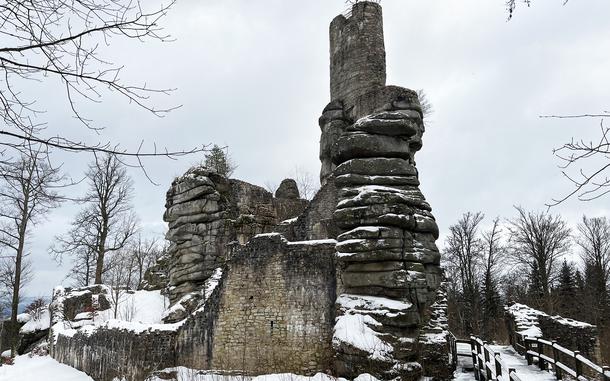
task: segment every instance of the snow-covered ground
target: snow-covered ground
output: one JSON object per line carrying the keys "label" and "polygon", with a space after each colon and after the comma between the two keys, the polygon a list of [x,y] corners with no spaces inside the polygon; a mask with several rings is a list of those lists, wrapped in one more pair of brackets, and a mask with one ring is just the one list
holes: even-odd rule
{"label": "snow-covered ground", "polygon": [[0,367],[0,380],[5,381],[95,381],[86,374],[69,366],[59,363],[49,356],[36,356],[30,357],[26,355],[16,357],[14,365],[5,365]]}
{"label": "snow-covered ground", "polygon": [[[142,290],[133,292],[124,292],[119,295],[118,304],[115,310],[114,301],[111,301],[111,309],[93,312],[83,312],[78,314],[73,321],[64,321],[60,319],[53,324],[53,331],[56,335],[60,334],[68,336],[72,336],[78,332],[86,334],[91,334],[101,327],[124,329],[136,332],[143,332],[149,330],[174,330],[180,325],[176,324],[163,324],[162,319],[163,315],[169,305],[168,299],[158,291],[147,291]],[[65,296],[58,293],[56,304]],[[106,295],[112,295],[112,289],[104,285],[108,290]],[[58,287],[55,292],[64,293],[63,288]],[[74,291],[65,295],[74,295]]]}
{"label": "snow-covered ground", "polygon": [[[198,371],[182,367],[181,367],[167,369],[166,371],[175,371],[176,375],[177,381],[349,381],[345,379],[332,377],[326,374],[319,373],[311,377],[297,375],[288,373],[263,375],[254,377],[242,376],[230,376]],[[379,381],[378,379],[368,374],[362,374],[352,381]],[[166,381],[166,378],[158,378],[154,377],[146,381]]]}

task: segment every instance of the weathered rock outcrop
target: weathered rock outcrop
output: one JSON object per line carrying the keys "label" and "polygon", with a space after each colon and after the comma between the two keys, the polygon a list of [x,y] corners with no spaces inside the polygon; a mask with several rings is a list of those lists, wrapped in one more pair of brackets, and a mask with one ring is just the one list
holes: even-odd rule
{"label": "weathered rock outcrop", "polygon": [[170,242],[169,252],[168,291],[172,304],[182,301],[186,308],[182,313],[177,313],[168,317],[168,322],[181,320],[196,307],[202,296],[200,291],[205,281],[219,268],[223,267],[228,258],[228,246],[233,242],[244,244],[252,237],[258,234],[271,232],[281,221],[298,216],[307,207],[307,201],[300,199],[293,180],[286,180],[278,191],[279,197],[275,198],[263,188],[238,180],[228,179],[203,167],[194,167],[184,175],[176,179],[167,193],[164,220],[170,225],[166,237]]}
{"label": "weathered rock outcrop", "polygon": [[[353,377],[365,371],[383,378],[417,379],[423,372],[418,362],[421,354],[417,344],[421,329],[429,318],[441,278],[440,255],[435,243],[439,233],[429,205],[420,191],[414,156],[422,147],[424,128],[422,111],[415,91],[397,87],[386,87],[381,14],[381,7],[373,2],[355,3],[350,17],[338,16],[331,25],[331,102],[324,110],[319,122],[322,132],[320,158],[322,162],[321,181],[326,182],[334,178],[338,191],[338,202],[333,219],[342,233],[337,237],[338,275],[338,317],[335,337],[336,365],[340,376]],[[361,330],[371,330],[373,348],[339,334],[340,328],[358,315],[358,324]],[[346,300],[360,300],[357,309],[344,306]],[[399,313],[387,307],[401,303],[404,309]],[[380,306],[385,306],[388,313],[379,315]]]}

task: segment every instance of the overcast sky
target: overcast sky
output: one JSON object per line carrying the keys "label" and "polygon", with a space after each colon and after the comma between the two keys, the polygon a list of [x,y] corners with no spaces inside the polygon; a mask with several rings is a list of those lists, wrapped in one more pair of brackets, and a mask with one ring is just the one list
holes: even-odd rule
{"label": "overcast sky", "polygon": [[[427,128],[423,148],[417,156],[422,191],[431,204],[443,234],[466,211],[483,211],[490,221],[494,216],[514,217],[513,204],[541,211],[546,203],[572,189],[562,177],[552,150],[575,136],[593,139],[600,130],[596,120],[541,120],[538,115],[596,112],[610,109],[610,2],[606,0],[570,1],[563,7],[561,0],[534,0],[531,8],[519,7],[513,20],[508,22],[503,0],[419,1],[383,0],[389,84],[425,90],[435,109]],[[65,111],[66,104],[52,84],[37,85],[35,98],[50,111],[44,116],[50,123],[48,135],[61,134],[94,142],[98,139],[120,142],[126,148],[135,148],[141,139],[176,149],[211,143],[229,146],[231,155],[239,166],[234,176],[259,185],[281,181],[299,167],[317,175],[319,171],[318,148],[320,131],[316,121],[329,100],[328,23],[345,9],[343,0],[290,1],[286,0],[179,0],[162,24],[176,41],[168,43],[113,40],[108,56],[118,63],[125,63],[123,81],[178,89],[169,97],[157,99],[159,106],[183,105],[161,120],[117,98],[108,97],[102,105],[84,106],[89,116],[108,128],[98,138],[82,130]],[[202,158],[192,157],[180,161],[154,160],[146,162],[151,177],[162,185],[154,186],[135,170],[131,172],[135,183],[135,206],[145,232],[160,234],[166,229],[162,219],[166,190],[174,177]],[[55,264],[46,253],[54,235],[64,233],[78,208],[68,205],[52,213],[47,221],[36,227],[31,249],[36,278],[25,291],[28,296],[50,295],[53,286],[62,282],[66,269]],[[563,214],[573,226],[584,213],[593,216],[609,214],[610,197],[587,204],[572,199],[551,212]],[[78,178],[90,158],[85,155],[59,154],[66,171]]]}

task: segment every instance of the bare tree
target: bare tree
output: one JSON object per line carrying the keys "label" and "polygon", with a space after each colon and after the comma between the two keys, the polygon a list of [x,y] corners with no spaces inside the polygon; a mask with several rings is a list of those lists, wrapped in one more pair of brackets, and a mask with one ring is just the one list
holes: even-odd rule
{"label": "bare tree", "polygon": [[551,118],[601,118],[600,123],[601,134],[599,139],[595,141],[573,140],[554,150],[554,154],[561,160],[560,168],[564,177],[568,179],[573,186],[573,190],[569,192],[564,196],[553,200],[548,205],[549,207],[558,205],[570,198],[575,197],[582,201],[590,201],[610,193],[610,128],[604,125],[604,117],[610,117],[610,113],[592,114],[558,116],[554,115],[542,117]]}
{"label": "bare tree", "polygon": [[112,153],[116,155],[135,159],[133,165],[141,166],[141,158],[151,156],[175,157],[205,151],[205,146],[184,151],[170,151],[153,146],[149,151],[143,150],[143,143],[136,149],[128,151],[110,141],[86,142],[75,140],[61,134],[60,126],[52,126],[54,131],[46,135],[45,130],[48,126],[42,118],[47,107],[39,101],[39,93],[33,84],[59,83],[64,92],[67,111],[87,128],[96,131],[103,129],[81,112],[83,103],[100,103],[106,95],[114,94],[157,116],[163,116],[175,107],[156,108],[153,104],[157,95],[168,94],[172,89],[155,89],[143,84],[130,84],[121,79],[122,63],[114,64],[104,53],[113,40],[120,39],[139,41],[169,41],[168,36],[162,32],[159,22],[175,2],[170,0],[168,5],[145,3],[135,0],[87,0],[71,1],[49,0],[7,1],[0,9],[2,45],[0,49],[0,68],[2,80],[0,87],[0,118],[4,123],[4,127],[0,132],[0,145],[5,153],[12,156],[27,151],[30,144],[72,152]]}
{"label": "bare tree", "polygon": [[583,216],[582,222],[577,226],[578,234],[575,239],[576,243],[581,249],[581,257],[584,263],[585,269],[587,287],[592,309],[591,321],[598,325],[610,309],[610,297],[608,293],[608,288],[610,281],[610,223],[606,217],[590,218]]}
{"label": "bare tree", "polygon": [[125,295],[130,289],[129,285],[132,279],[135,258],[126,251],[125,250],[121,250],[111,257],[108,264],[109,266],[104,275],[104,283],[111,286],[111,291],[110,295],[114,319],[119,318],[120,307],[121,307]]}
{"label": "bare tree", "polygon": [[482,336],[491,339],[498,331],[498,321],[501,321],[502,307],[499,290],[499,282],[501,278],[501,267],[505,252],[505,248],[502,242],[502,230],[500,224],[500,219],[496,218],[493,222],[491,229],[482,233],[483,253],[483,268],[482,291],[482,305],[483,315],[481,328],[482,330]]}
{"label": "bare tree", "polygon": [[[506,8],[509,14],[508,19],[510,20],[513,16],[514,12],[520,2],[528,7],[531,5],[532,0],[506,0]],[[568,1],[569,0],[567,0],[562,0],[564,6]]]}
{"label": "bare tree", "polygon": [[144,275],[147,269],[154,264],[162,253],[159,241],[154,238],[143,238],[141,234],[138,234],[128,249],[129,256],[132,258],[130,269],[131,275],[126,285],[132,288],[139,288],[143,280]]}
{"label": "bare tree", "polygon": [[462,305],[458,310],[458,319],[462,325],[461,329],[468,334],[478,334],[480,321],[479,311],[480,271],[484,248],[479,235],[479,226],[484,217],[480,212],[475,213],[467,212],[462,217],[455,225],[450,226],[450,230],[445,247],[445,256],[448,263],[449,270],[453,275],[453,279],[457,283],[455,288],[460,293],[456,297]]}
{"label": "bare tree", "polygon": [[301,167],[297,166],[294,170],[294,180],[296,181],[299,192],[301,198],[308,200],[311,200],[315,195],[319,189],[318,178],[311,175],[312,174]]}
{"label": "bare tree", "polygon": [[24,312],[30,315],[33,320],[40,320],[43,315],[45,310],[48,306],[47,302],[43,298],[39,297],[34,300],[28,305],[25,307]]}
{"label": "bare tree", "polygon": [[508,227],[509,235],[510,254],[511,258],[516,265],[523,266],[531,275],[533,282],[539,287],[542,306],[550,313],[554,312],[551,294],[551,287],[556,278],[559,259],[568,252],[571,244],[570,237],[570,229],[561,217],[542,212],[540,213],[526,212],[522,207],[515,207],[518,213],[517,217],[509,221]]}
{"label": "bare tree", "polygon": [[266,181],[264,185],[265,189],[273,195],[274,195],[279,185],[275,182],[269,180],[267,181]]}
{"label": "bare tree", "polygon": [[106,256],[124,248],[136,232],[136,219],[131,207],[132,181],[128,176],[124,165],[113,155],[105,155],[98,158],[90,165],[86,175],[89,183],[89,190],[81,201],[86,207],[77,215],[70,231],[64,236],[56,237],[57,243],[49,250],[60,260],[64,254],[77,254],[88,253],[88,249],[94,253],[96,265],[94,283],[101,285]]}
{"label": "bare tree", "polygon": [[[82,237],[80,243],[74,245],[75,249],[72,253],[72,266],[67,275],[66,278],[71,280],[74,286],[79,287],[86,287],[93,283],[95,275],[96,261],[95,243],[89,243],[88,240],[92,237]],[[84,229],[77,230],[70,230],[74,233],[82,233],[87,231]],[[74,243],[75,243],[79,240],[75,236]]]}
{"label": "bare tree", "polygon": [[423,117],[424,120],[428,121],[430,116],[433,114],[434,110],[432,104],[429,100],[427,96],[427,95],[423,89],[418,89],[417,93],[422,111]]}
{"label": "bare tree", "polygon": [[11,308],[11,324],[16,326],[20,292],[22,285],[22,274],[24,267],[24,260],[27,255],[27,242],[30,231],[51,209],[58,206],[61,199],[55,188],[62,186],[63,179],[58,170],[50,166],[45,154],[40,152],[40,147],[29,146],[27,152],[22,154],[16,160],[0,162],[0,223],[0,244],[12,257],[12,264],[14,271]]}

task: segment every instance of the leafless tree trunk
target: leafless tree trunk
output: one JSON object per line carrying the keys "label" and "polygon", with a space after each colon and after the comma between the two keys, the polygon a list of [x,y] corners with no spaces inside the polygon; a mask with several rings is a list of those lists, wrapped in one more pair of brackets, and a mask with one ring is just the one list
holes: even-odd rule
{"label": "leafless tree trunk", "polygon": [[[39,150],[29,145],[27,153],[22,154],[18,160],[0,162],[0,178],[2,182],[0,186],[0,245],[11,255],[14,272],[11,307],[11,326],[16,327],[20,291],[23,285],[22,274],[25,267],[24,261],[27,254],[26,248],[28,236],[32,226],[38,222],[53,208],[59,205],[61,198],[56,191],[63,181],[57,169],[50,166],[45,155]],[[15,349],[13,344],[13,354]]]}
{"label": "leafless tree trunk", "polygon": [[105,155],[92,162],[86,175],[89,183],[89,190],[81,201],[85,206],[72,224],[72,229],[64,236],[56,237],[57,243],[50,250],[52,254],[61,259],[64,254],[68,253],[74,255],[91,250],[95,256],[95,284],[101,284],[104,271],[106,256],[124,248],[136,232],[136,218],[133,213],[131,203],[132,183],[124,167],[114,155]]}
{"label": "leafless tree trunk", "polygon": [[483,248],[484,246],[483,263],[482,298],[482,309],[483,313],[481,326],[482,336],[488,339],[496,338],[500,328],[498,322],[502,322],[502,303],[500,299],[499,284],[501,273],[500,267],[503,262],[505,252],[505,248],[502,242],[502,230],[500,226],[500,219],[496,218],[493,222],[491,229],[482,234]]}
{"label": "leafless tree trunk", "polygon": [[319,185],[317,182],[317,176],[316,178],[309,172],[300,167],[296,166],[294,170],[294,180],[296,181],[299,191],[300,197],[307,200],[311,200],[315,195],[319,189]]}
{"label": "leafless tree trunk", "polygon": [[610,223],[606,217],[590,218],[583,216],[582,222],[577,226],[578,232],[575,240],[581,251],[581,257],[584,263],[585,268],[585,272],[588,276],[586,280],[589,290],[591,302],[592,321],[598,325],[602,324],[605,325],[609,322],[602,321],[607,317],[605,315],[610,312],[608,287],[610,282]]}
{"label": "leafless tree trunk", "polygon": [[138,234],[129,249],[129,253],[133,260],[133,264],[130,269],[133,275],[127,285],[132,288],[139,288],[142,282],[145,273],[148,268],[153,265],[161,253],[158,240],[153,238],[151,239],[147,239]]}
{"label": "leafless tree trunk", "polygon": [[130,289],[129,284],[130,284],[134,266],[135,258],[124,250],[121,250],[110,258],[108,269],[104,275],[104,282],[112,288],[110,296],[112,304],[114,319],[124,318],[119,314],[125,293]]}
{"label": "leafless tree trunk", "polygon": [[460,220],[449,228],[450,232],[446,242],[446,259],[449,263],[451,271],[455,274],[463,300],[463,304],[462,309],[466,317],[464,323],[464,328],[469,331],[468,334],[478,334],[480,321],[479,310],[479,288],[481,262],[483,258],[484,247],[478,233],[480,224],[484,216],[481,212],[473,213],[469,212],[464,214]]}
{"label": "leafless tree trunk", "polygon": [[539,284],[542,294],[542,301],[548,313],[553,313],[553,306],[551,294],[551,287],[556,278],[558,260],[570,249],[570,230],[565,221],[558,216],[554,216],[546,213],[540,213],[526,212],[522,207],[515,207],[519,215],[509,222],[508,228],[509,234],[510,254],[511,258],[516,265],[525,266]]}

